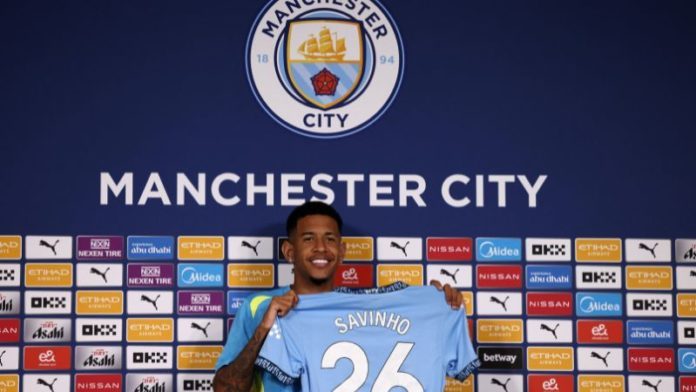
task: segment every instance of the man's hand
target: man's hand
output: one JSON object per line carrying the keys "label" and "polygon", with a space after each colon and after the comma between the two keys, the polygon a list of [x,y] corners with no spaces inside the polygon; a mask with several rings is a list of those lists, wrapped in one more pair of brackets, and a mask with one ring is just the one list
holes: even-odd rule
{"label": "man's hand", "polygon": [[454,310],[459,309],[463,307],[463,298],[460,292],[452,287],[448,284],[442,285],[440,281],[434,279],[430,281],[430,285],[435,287],[438,291],[444,291],[445,296],[445,300]]}
{"label": "man's hand", "polygon": [[265,314],[260,325],[260,326],[267,330],[270,330],[274,323],[277,316],[282,317],[286,315],[291,309],[295,307],[299,300],[297,295],[293,290],[289,290],[288,292],[280,296],[273,297]]}

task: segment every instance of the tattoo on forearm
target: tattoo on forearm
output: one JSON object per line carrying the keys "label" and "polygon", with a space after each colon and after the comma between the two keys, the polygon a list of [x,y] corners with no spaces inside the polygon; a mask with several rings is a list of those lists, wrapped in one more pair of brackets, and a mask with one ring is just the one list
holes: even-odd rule
{"label": "tattoo on forearm", "polygon": [[215,392],[250,392],[253,383],[254,365],[267,334],[267,331],[257,329],[243,350],[232,363],[219,369],[215,375],[213,384]]}

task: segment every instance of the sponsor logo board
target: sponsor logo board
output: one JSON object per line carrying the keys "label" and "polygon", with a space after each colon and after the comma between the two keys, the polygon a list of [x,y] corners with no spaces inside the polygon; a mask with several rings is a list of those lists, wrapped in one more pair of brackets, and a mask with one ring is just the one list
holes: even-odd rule
{"label": "sponsor logo board", "polygon": [[671,262],[671,241],[667,239],[625,239],[625,258],[627,262]]}
{"label": "sponsor logo board", "polygon": [[419,261],[423,260],[423,244],[422,238],[414,237],[377,237],[377,258],[381,261]]}
{"label": "sponsor logo board", "polygon": [[422,286],[424,281],[423,270],[423,266],[419,264],[407,265],[409,264],[377,264],[377,285],[381,287],[400,281],[412,286]]}
{"label": "sponsor logo board", "polygon": [[123,323],[120,318],[77,318],[75,321],[75,334],[77,342],[118,342],[122,341],[123,333],[122,327]]}
{"label": "sponsor logo board", "polygon": [[127,293],[127,313],[130,314],[142,315],[147,314],[172,314],[174,310],[174,294],[170,291],[139,291],[129,290]]}
{"label": "sponsor logo board", "polygon": [[527,261],[548,261],[567,262],[571,260],[571,240],[569,239],[532,238],[527,238],[525,241],[525,255]]}
{"label": "sponsor logo board", "polygon": [[624,367],[623,356],[624,352],[622,348],[600,347],[580,347],[577,349],[578,357],[578,371],[623,371]]}
{"label": "sponsor logo board", "polygon": [[623,313],[622,298],[620,293],[594,293],[578,292],[576,295],[576,315],[579,317],[608,317],[621,316]]}
{"label": "sponsor logo board", "polygon": [[38,347],[34,346],[25,346],[23,354],[24,361],[23,368],[25,370],[56,371],[67,370],[71,370],[71,352],[72,348],[68,346],[42,346]]}
{"label": "sponsor logo board", "polygon": [[127,239],[127,256],[129,260],[137,261],[158,260],[174,260],[174,237],[168,236],[129,236]]}
{"label": "sponsor logo board", "polygon": [[573,326],[571,320],[549,319],[527,319],[527,341],[530,343],[573,343]]}
{"label": "sponsor logo board", "polygon": [[650,266],[626,266],[626,288],[629,290],[672,290],[673,286],[672,267]]}
{"label": "sponsor logo board", "polygon": [[0,264],[0,287],[16,287],[20,286],[20,282],[21,268],[20,264],[4,264]]}
{"label": "sponsor logo board", "polygon": [[186,392],[190,392],[213,391],[213,381],[214,373],[177,373],[177,391]]}
{"label": "sponsor logo board", "polygon": [[435,265],[427,265],[426,270],[428,282],[434,279],[440,281],[443,285],[448,284],[455,288],[472,288],[472,266],[460,264],[455,265],[451,264],[437,264]]}
{"label": "sponsor logo board", "polygon": [[50,392],[71,392],[70,375],[66,374],[23,374],[22,379],[23,391]]}
{"label": "sponsor logo board", "polygon": [[572,268],[569,266],[543,265],[528,265],[525,267],[526,281],[526,285],[527,289],[539,290],[550,289],[550,290],[571,289],[572,287]]}
{"label": "sponsor logo board", "polygon": [[522,266],[518,265],[478,265],[476,268],[477,288],[500,288],[507,289],[522,288]]}
{"label": "sponsor logo board", "polygon": [[77,263],[76,268],[76,283],[77,287],[123,287],[123,264],[117,263]]}
{"label": "sponsor logo board", "polygon": [[629,320],[627,323],[627,343],[631,345],[670,345],[674,343],[674,325],[672,321],[655,321]]}
{"label": "sponsor logo board", "polygon": [[174,392],[173,377],[171,374],[156,374],[148,373],[144,374],[134,373],[130,373],[126,375],[126,392],[143,392],[147,391],[162,392]]}
{"label": "sponsor logo board", "polygon": [[579,289],[622,289],[622,272],[620,267],[606,266],[584,266],[580,265],[576,267],[576,287]]}
{"label": "sponsor logo board", "polygon": [[[71,314],[72,310],[72,292],[68,291],[25,291],[25,305],[24,309],[25,313],[30,315],[37,314]],[[0,295],[0,310],[2,307],[2,295]]]}
{"label": "sponsor logo board", "polygon": [[75,384],[74,386],[75,392],[122,392],[124,386],[121,374],[75,374]]}
{"label": "sponsor logo board", "polygon": [[179,291],[177,294],[177,313],[180,315],[220,315],[224,314],[224,293],[221,291]]}
{"label": "sponsor logo board", "polygon": [[623,321],[619,320],[577,320],[577,343],[582,344],[623,344]]}
{"label": "sponsor logo board", "polygon": [[177,239],[178,255],[178,259],[184,261],[208,260],[215,261],[223,261],[225,256],[224,247],[224,237],[218,236],[179,236]]}
{"label": "sponsor logo board", "polygon": [[166,369],[172,369],[173,365],[173,348],[170,346],[139,346],[129,345],[126,349],[127,365],[126,364],[127,369],[132,370]]}
{"label": "sponsor logo board", "polygon": [[574,371],[574,352],[572,347],[552,347],[550,346],[538,347],[531,346],[527,348],[527,369],[531,371]]}
{"label": "sponsor logo board", "polygon": [[479,315],[522,315],[522,293],[516,292],[484,292],[480,291],[476,293],[477,313]]}
{"label": "sponsor logo board", "polygon": [[473,257],[473,239],[466,237],[428,237],[426,240],[426,261],[439,262],[471,261]]}
{"label": "sponsor logo board", "polygon": [[174,286],[174,265],[169,263],[155,264],[151,263],[143,264],[137,263],[139,264],[128,264],[127,269],[127,284],[129,288],[169,288]]}
{"label": "sponsor logo board", "polygon": [[120,370],[122,367],[122,347],[118,346],[77,346],[75,349],[75,370]]}
{"label": "sponsor logo board", "polygon": [[647,293],[643,294],[629,293],[626,296],[627,315],[630,317],[671,317],[673,313],[672,294],[665,294]]}
{"label": "sponsor logo board", "polygon": [[24,320],[24,342],[29,343],[59,343],[68,342],[71,340],[72,332],[72,324],[70,319],[42,318],[28,318]]}
{"label": "sponsor logo board", "polygon": [[77,236],[77,252],[76,256],[77,260],[121,260],[125,258],[124,253],[124,238],[121,236]]}
{"label": "sponsor logo board", "polygon": [[599,375],[590,374],[586,375],[578,375],[578,392],[626,392],[625,387],[625,380],[623,375]]}
{"label": "sponsor logo board", "polygon": [[568,316],[572,315],[573,307],[573,302],[572,293],[566,292],[528,292],[526,296],[527,315],[532,316]]}
{"label": "sponsor logo board", "polygon": [[222,346],[177,346],[177,369],[182,370],[213,370],[223,348]]}
{"label": "sponsor logo board", "polygon": [[72,258],[73,238],[69,236],[25,236],[25,258],[28,260],[64,260]]}
{"label": "sponsor logo board", "polygon": [[184,342],[216,342],[223,341],[224,337],[224,323],[222,319],[216,318],[177,318],[177,341]]}
{"label": "sponsor logo board", "polygon": [[344,256],[344,261],[374,261],[374,239],[371,237],[342,237],[342,242],[345,244],[346,252]]}
{"label": "sponsor logo board", "polygon": [[621,239],[615,238],[577,238],[575,241],[575,247],[576,261],[581,262],[621,262],[622,258],[622,247]]}
{"label": "sponsor logo board", "polygon": [[173,342],[174,338],[174,320],[171,318],[128,318],[126,321],[126,325],[127,335],[126,340],[129,342]]}
{"label": "sponsor logo board", "polygon": [[675,359],[674,350],[670,348],[636,348],[630,347],[628,350],[628,368],[629,372],[673,372],[675,368]]}
{"label": "sponsor logo board", "polygon": [[476,319],[477,331],[476,335],[478,343],[523,343],[524,339],[524,324],[522,319]]}
{"label": "sponsor logo board", "polygon": [[275,283],[274,274],[274,264],[239,264],[235,263],[228,265],[227,273],[228,275],[228,287],[233,288],[273,288]]}
{"label": "sponsor logo board", "polygon": [[334,285],[339,287],[362,288],[368,288],[373,287],[374,275],[374,267],[371,265],[343,264],[338,267],[336,274],[334,276]]}
{"label": "sponsor logo board", "polygon": [[0,238],[0,260],[20,260],[22,256],[22,237],[13,235],[2,235]]}
{"label": "sponsor logo board", "polygon": [[71,287],[73,279],[73,265],[69,263],[27,263],[25,266],[25,270],[24,279],[26,287]]}
{"label": "sponsor logo board", "polygon": [[76,313],[79,315],[119,315],[123,314],[124,306],[123,295],[123,291],[77,291],[76,296]]}
{"label": "sponsor logo board", "polygon": [[223,287],[224,283],[223,264],[179,263],[177,267],[178,274],[178,286],[182,288],[209,287]]}
{"label": "sponsor logo board", "polygon": [[522,257],[522,248],[521,239],[517,238],[476,238],[476,261],[521,261]]}
{"label": "sponsor logo board", "polygon": [[231,236],[227,238],[228,250],[228,259],[231,260],[243,261],[254,260],[273,260],[273,237],[249,237]]}

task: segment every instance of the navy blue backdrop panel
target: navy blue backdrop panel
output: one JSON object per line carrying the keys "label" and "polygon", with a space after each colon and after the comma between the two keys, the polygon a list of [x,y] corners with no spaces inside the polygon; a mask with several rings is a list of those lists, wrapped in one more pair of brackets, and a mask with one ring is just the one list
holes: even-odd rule
{"label": "navy blue backdrop panel", "polygon": [[[192,235],[274,237],[284,236],[284,219],[299,199],[330,199],[346,221],[345,235],[377,237],[421,238],[456,237],[567,238],[667,239],[674,249],[676,239],[696,238],[694,131],[696,127],[696,3],[675,1],[582,1],[502,2],[389,0],[255,1],[62,2],[3,2],[0,6],[0,210],[0,235],[20,236],[137,235]],[[696,362],[686,363],[689,346],[677,344],[677,306],[679,291],[674,283],[671,292],[674,310],[671,346],[675,370],[658,374],[675,378],[696,370]],[[678,253],[673,249],[669,259],[670,281],[676,282]],[[485,391],[490,379],[482,370],[476,389]],[[569,374],[579,391],[581,371],[576,366]],[[622,370],[610,373],[625,376],[628,391],[628,361]],[[475,279],[468,289],[475,298],[480,283]],[[515,375],[528,375],[525,351],[525,367],[512,370]],[[628,313],[615,317],[628,330]],[[576,336],[564,346],[580,351]],[[534,344],[507,343],[507,347],[526,349]],[[525,381],[519,390],[535,391]],[[122,340],[124,357],[130,343]],[[12,291],[26,291],[19,282]],[[612,347],[628,348],[626,340]],[[387,260],[375,255],[374,265]],[[614,292],[626,295],[623,284]],[[81,373],[72,368],[59,374]]]}

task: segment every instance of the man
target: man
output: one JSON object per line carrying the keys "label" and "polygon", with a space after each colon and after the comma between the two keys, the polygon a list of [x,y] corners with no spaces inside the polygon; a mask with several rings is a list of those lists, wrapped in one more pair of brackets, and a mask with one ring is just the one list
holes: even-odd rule
{"label": "man", "polygon": [[[268,333],[275,322],[276,316],[283,317],[297,304],[298,299],[297,295],[323,293],[333,290],[333,281],[334,275],[345,254],[345,245],[341,242],[342,220],[339,214],[329,205],[319,202],[308,202],[294,209],[287,219],[286,228],[288,239],[282,246],[282,251],[285,257],[294,267],[294,284],[290,287],[283,287],[249,296],[240,308],[224,349],[216,365],[216,372],[213,385],[215,392],[240,392],[259,391],[270,392],[299,390],[298,386],[285,386],[273,376],[264,371],[255,374],[254,363]],[[462,296],[448,285],[443,288],[438,281],[432,281],[433,286],[444,290],[447,303],[457,310],[462,304]]]}

